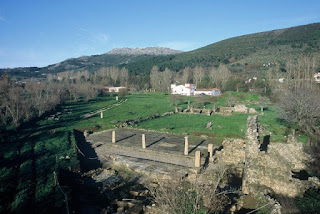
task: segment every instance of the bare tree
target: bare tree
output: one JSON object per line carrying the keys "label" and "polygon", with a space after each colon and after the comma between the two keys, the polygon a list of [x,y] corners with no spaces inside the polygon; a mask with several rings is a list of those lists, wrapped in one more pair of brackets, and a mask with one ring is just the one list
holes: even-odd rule
{"label": "bare tree", "polygon": [[191,81],[192,75],[192,71],[189,67],[185,67],[182,71],[181,83],[183,84],[188,83],[192,82]]}
{"label": "bare tree", "polygon": [[265,107],[266,109],[268,102],[269,104],[269,98],[262,96],[260,96],[258,103],[259,101],[259,105],[262,113],[264,110]]}
{"label": "bare tree", "polygon": [[211,81],[216,87],[223,88],[225,87],[226,83],[230,77],[231,75],[231,73],[229,69],[224,64],[220,64],[218,68],[213,67],[209,68],[209,77]]}
{"label": "bare tree", "polygon": [[160,88],[161,83],[161,79],[159,71],[159,68],[157,66],[153,66],[150,73],[150,82],[152,89],[157,90],[157,92]]}
{"label": "bare tree", "polygon": [[25,109],[24,100],[22,96],[22,93],[23,91],[21,87],[12,87],[8,92],[5,99],[6,99],[4,103],[6,110],[6,111],[10,116],[12,120],[13,124],[13,125],[18,126],[23,118],[24,116]]}
{"label": "bare tree", "polygon": [[120,89],[118,94],[121,98],[125,98],[128,92],[126,88],[122,89]]}
{"label": "bare tree", "polygon": [[161,76],[162,76],[161,80],[162,78],[162,91],[167,91],[168,93],[171,89],[170,84],[171,86],[172,76],[172,71],[170,69],[166,68],[164,72],[163,71]]}
{"label": "bare tree", "polygon": [[196,66],[193,70],[193,75],[194,83],[197,85],[201,83],[205,75],[205,71],[203,67],[200,66]]}
{"label": "bare tree", "polygon": [[320,136],[320,129],[318,125],[320,117],[320,99],[319,92],[307,90],[296,90],[298,91],[289,92],[282,97],[280,104],[280,108],[278,112],[278,116],[283,119],[291,123],[295,123],[306,133],[310,136]]}
{"label": "bare tree", "polygon": [[229,105],[227,106],[232,107],[232,105],[236,104],[236,98],[230,93],[229,92],[225,100],[226,105]]}
{"label": "bare tree", "polygon": [[213,67],[210,67],[209,70],[209,76],[210,80],[215,86],[219,87],[218,84],[218,79],[217,75],[218,77],[217,71],[218,73],[217,68]]}
{"label": "bare tree", "polygon": [[129,76],[128,71],[124,66],[119,72],[119,78],[120,86],[124,86],[127,87],[128,85],[128,80]]}
{"label": "bare tree", "polygon": [[183,103],[184,99],[184,97],[180,95],[178,95],[170,94],[169,100],[171,104],[171,105],[175,106],[177,112],[178,105]]}

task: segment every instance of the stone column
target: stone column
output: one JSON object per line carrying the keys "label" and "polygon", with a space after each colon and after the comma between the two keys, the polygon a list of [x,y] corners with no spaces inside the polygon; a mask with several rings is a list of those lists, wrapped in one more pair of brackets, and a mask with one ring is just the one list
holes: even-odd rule
{"label": "stone column", "polygon": [[188,108],[189,110],[191,106],[190,105],[190,101],[188,101]]}
{"label": "stone column", "polygon": [[116,96],[116,101],[118,101],[118,96]]}
{"label": "stone column", "polygon": [[213,160],[213,144],[208,144],[208,148],[209,158],[209,162],[211,162],[212,164]]}
{"label": "stone column", "polygon": [[189,136],[185,136],[185,142],[184,155],[188,155],[189,149],[189,145],[188,140]]}
{"label": "stone column", "polygon": [[195,154],[195,167],[200,167],[201,165],[201,152],[200,151],[196,151]]}
{"label": "stone column", "polygon": [[145,134],[142,134],[142,148],[145,149],[146,149],[146,143]]}
{"label": "stone column", "polygon": [[112,132],[112,143],[116,143],[116,134],[114,130]]}
{"label": "stone column", "polygon": [[103,112],[102,110],[100,114],[101,118],[102,120],[103,118]]}

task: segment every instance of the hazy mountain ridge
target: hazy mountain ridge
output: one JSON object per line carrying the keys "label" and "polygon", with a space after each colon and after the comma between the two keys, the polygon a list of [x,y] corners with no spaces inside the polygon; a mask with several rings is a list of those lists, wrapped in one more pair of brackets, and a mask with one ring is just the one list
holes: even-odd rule
{"label": "hazy mountain ridge", "polygon": [[105,54],[114,55],[118,54],[121,55],[165,55],[178,54],[183,52],[184,51],[174,50],[169,48],[161,47],[147,47],[143,48],[115,48]]}

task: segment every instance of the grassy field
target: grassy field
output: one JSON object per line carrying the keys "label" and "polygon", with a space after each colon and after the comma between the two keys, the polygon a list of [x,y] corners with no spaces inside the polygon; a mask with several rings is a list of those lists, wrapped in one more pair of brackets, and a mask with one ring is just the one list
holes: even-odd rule
{"label": "grassy field", "polygon": [[[75,144],[74,129],[82,131],[86,130],[99,131],[112,128],[116,125],[122,123],[124,120],[142,118],[157,114],[161,114],[165,112],[174,111],[174,107],[170,103],[170,95],[155,93],[138,93],[126,96],[127,102],[104,112],[104,118],[100,119],[100,113],[85,119],[80,116],[90,112],[112,105],[116,102],[114,97],[99,97],[88,102],[67,103],[57,108],[57,112],[51,113],[59,115],[59,120],[48,120],[49,114],[35,120],[24,123],[20,128],[8,130],[1,134],[0,161],[0,212],[20,212],[34,209],[49,212],[52,207],[59,207],[64,208],[63,196],[55,184],[53,172],[61,169],[76,168],[79,164]],[[139,123],[136,128],[149,129],[172,133],[196,135],[206,135],[210,137],[218,144],[226,138],[245,138],[247,114],[235,113],[231,116],[216,115],[211,116],[199,115],[175,114]],[[271,138],[271,143],[285,142],[285,135],[289,133],[287,127],[276,119],[276,106],[269,106],[259,119],[265,130],[272,133]],[[259,96],[255,94],[232,93],[237,100],[259,110],[257,103]],[[205,106],[210,109],[214,104],[224,106],[226,95],[221,97],[205,98]],[[204,98],[186,97],[184,101],[180,104],[178,108],[186,108],[188,99],[193,104]],[[213,130],[206,129],[206,125],[209,121],[213,121]],[[70,156],[70,160],[66,160],[66,156]],[[301,136],[302,141],[306,138]],[[70,191],[65,187],[66,192]]]}

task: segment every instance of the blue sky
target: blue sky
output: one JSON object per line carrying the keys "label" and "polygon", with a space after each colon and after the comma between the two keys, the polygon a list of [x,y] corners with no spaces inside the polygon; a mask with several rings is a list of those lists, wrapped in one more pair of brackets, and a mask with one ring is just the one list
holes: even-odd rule
{"label": "blue sky", "polygon": [[105,53],[114,48],[129,47],[139,47],[162,46],[185,51],[192,50],[227,38],[252,33],[306,24],[320,22],[320,0],[303,1],[282,0],[227,0],[223,1],[205,0],[92,0],[85,1],[81,0],[0,0],[0,68],[26,66],[44,66],[62,61],[68,58]]}

